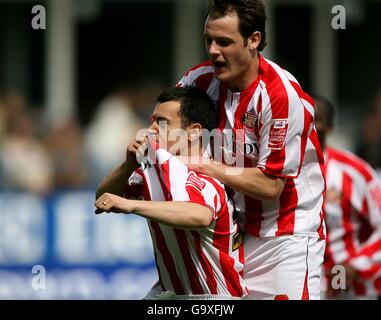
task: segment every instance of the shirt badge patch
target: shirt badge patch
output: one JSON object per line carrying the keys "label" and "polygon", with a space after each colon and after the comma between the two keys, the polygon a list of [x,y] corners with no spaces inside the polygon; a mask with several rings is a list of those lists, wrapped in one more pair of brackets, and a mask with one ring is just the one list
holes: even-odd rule
{"label": "shirt badge patch", "polygon": [[269,135],[268,149],[271,150],[281,150],[284,146],[285,144],[288,127],[288,120],[286,119],[275,119],[277,120],[273,120],[273,122],[270,128]]}
{"label": "shirt badge patch", "polygon": [[254,131],[255,130],[257,118],[256,114],[252,111],[248,111],[242,116],[241,121],[241,122],[246,129],[250,131]]}

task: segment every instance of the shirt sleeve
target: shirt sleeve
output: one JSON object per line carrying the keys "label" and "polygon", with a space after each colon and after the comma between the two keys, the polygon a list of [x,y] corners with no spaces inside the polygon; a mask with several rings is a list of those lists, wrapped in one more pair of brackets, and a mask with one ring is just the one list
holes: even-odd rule
{"label": "shirt sleeve", "polygon": [[201,90],[206,91],[210,84],[214,76],[214,69],[209,61],[206,61],[189,69],[176,85],[178,87],[186,87],[191,86],[199,88]]}
{"label": "shirt sleeve", "polygon": [[213,216],[212,220],[216,219],[221,208],[220,203],[219,195],[216,189],[211,183],[204,180],[193,172],[190,172],[189,176],[185,185],[186,190],[189,197],[189,202],[196,203],[209,208],[212,212]]}
{"label": "shirt sleeve", "polygon": [[160,174],[166,189],[168,190],[172,201],[183,201],[196,203],[211,209],[213,213],[213,220],[216,216],[220,209],[218,192],[211,182],[198,176],[195,172],[191,171],[182,163],[174,157],[171,157],[159,165]]}
{"label": "shirt sleeve", "polygon": [[193,82],[191,78],[188,74],[186,74],[177,82],[176,87],[184,87],[193,86]]}
{"label": "shirt sleeve", "polygon": [[260,149],[257,167],[267,174],[274,176],[288,178],[294,178],[298,176],[302,165],[307,144],[308,137],[313,127],[313,115],[305,107],[302,101],[296,93],[287,93],[287,91],[275,88],[268,91],[269,95],[261,98],[262,102],[263,108],[259,115],[260,126],[259,135],[259,145]]}

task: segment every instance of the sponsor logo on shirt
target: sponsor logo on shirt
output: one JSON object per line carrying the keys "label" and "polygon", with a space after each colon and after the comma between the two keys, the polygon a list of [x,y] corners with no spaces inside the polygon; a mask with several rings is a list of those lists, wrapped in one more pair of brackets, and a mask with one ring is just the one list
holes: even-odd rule
{"label": "sponsor logo on shirt", "polygon": [[275,119],[277,120],[273,120],[273,122],[270,128],[269,135],[269,140],[267,148],[270,150],[280,150],[284,147],[286,139],[287,132],[288,126],[288,121],[285,119]]}
{"label": "sponsor logo on shirt", "polygon": [[205,182],[193,173],[189,174],[186,184],[189,185],[191,185],[195,187],[201,191],[202,190],[205,188],[206,184]]}

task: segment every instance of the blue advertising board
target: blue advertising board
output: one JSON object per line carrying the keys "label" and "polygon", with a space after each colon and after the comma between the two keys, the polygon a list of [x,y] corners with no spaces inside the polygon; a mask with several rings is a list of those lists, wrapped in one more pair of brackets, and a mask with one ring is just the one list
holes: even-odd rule
{"label": "blue advertising board", "polygon": [[157,272],[155,267],[151,240],[146,220],[135,215],[110,214],[94,215],[94,191],[79,191],[54,194],[44,198],[29,194],[8,192],[0,192],[0,299],[141,299],[157,279]]}

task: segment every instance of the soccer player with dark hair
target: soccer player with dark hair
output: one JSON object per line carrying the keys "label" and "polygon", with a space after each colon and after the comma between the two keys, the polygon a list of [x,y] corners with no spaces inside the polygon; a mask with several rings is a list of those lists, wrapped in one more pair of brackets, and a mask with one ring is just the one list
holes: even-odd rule
{"label": "soccer player with dark hair", "polygon": [[[97,189],[96,212],[133,213],[147,218],[152,239],[159,278],[160,294],[155,297],[155,286],[146,299],[238,299],[247,296],[247,291],[242,276],[244,258],[241,233],[234,215],[234,206],[228,198],[223,185],[217,180],[190,170],[180,160],[176,155],[186,155],[190,157],[204,153],[206,145],[202,146],[202,132],[212,130],[217,126],[214,106],[207,94],[195,88],[169,88],[159,95],[152,117],[153,121],[149,132],[151,137],[136,141],[129,145],[127,153],[127,160],[105,178]],[[135,154],[142,154],[146,146],[148,154],[144,158],[139,169]],[[145,200],[131,200],[142,195]],[[179,133],[175,138],[168,137],[174,133]]]}
{"label": "soccer player with dark hair", "polygon": [[[218,115],[218,126],[222,134],[225,165],[214,162],[207,164],[201,163],[190,166],[196,171],[216,178],[235,192],[234,198],[241,222],[246,233],[245,242],[245,263],[244,278],[253,299],[319,299],[321,273],[325,244],[325,235],[322,208],[324,187],[323,166],[324,160],[314,123],[314,101],[303,90],[293,75],[259,53],[266,47],[266,10],[262,0],[209,0],[204,32],[205,42],[209,60],[190,69],[180,81],[178,86],[195,86],[205,91],[216,103]],[[232,156],[238,159],[244,157],[243,164],[231,162]],[[228,168],[227,164],[239,166],[235,172]]]}

